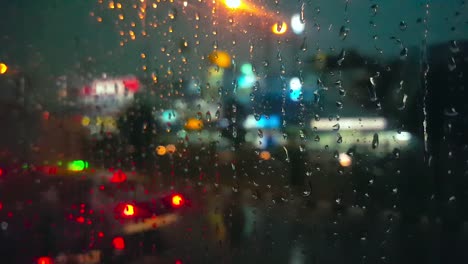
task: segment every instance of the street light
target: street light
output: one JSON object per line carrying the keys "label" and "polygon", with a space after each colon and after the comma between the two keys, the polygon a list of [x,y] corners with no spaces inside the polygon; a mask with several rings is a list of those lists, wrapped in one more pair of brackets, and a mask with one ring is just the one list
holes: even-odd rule
{"label": "street light", "polygon": [[239,8],[241,5],[241,0],[226,0],[224,1],[227,7],[233,9]]}

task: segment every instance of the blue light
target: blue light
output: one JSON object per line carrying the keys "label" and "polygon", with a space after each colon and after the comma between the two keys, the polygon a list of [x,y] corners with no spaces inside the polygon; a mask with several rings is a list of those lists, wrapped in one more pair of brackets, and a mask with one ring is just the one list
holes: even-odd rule
{"label": "blue light", "polygon": [[271,128],[269,129],[279,128],[280,126],[280,120],[279,116],[273,115],[268,117],[270,118],[268,120],[265,116],[261,116],[260,120],[258,121],[257,122],[257,127],[260,128]]}
{"label": "blue light", "polygon": [[178,116],[176,112],[177,111],[175,111],[171,109],[167,109],[169,110],[165,110],[161,115],[161,120],[165,123],[172,123],[176,121],[177,121]]}
{"label": "blue light", "polygon": [[250,88],[253,86],[256,80],[255,75],[253,74],[248,74],[246,75],[241,75],[239,78],[238,82],[239,88],[245,89]]}
{"label": "blue light", "polygon": [[301,96],[302,91],[300,90],[291,90],[289,95],[291,100],[296,102],[299,101],[299,100]]}

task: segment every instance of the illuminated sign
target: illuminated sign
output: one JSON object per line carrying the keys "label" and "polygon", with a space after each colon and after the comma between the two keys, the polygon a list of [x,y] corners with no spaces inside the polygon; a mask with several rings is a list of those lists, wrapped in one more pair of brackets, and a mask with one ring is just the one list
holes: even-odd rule
{"label": "illuminated sign", "polygon": [[384,118],[375,117],[377,118],[341,118],[338,120],[328,120],[330,119],[322,120],[312,120],[310,125],[312,129],[316,129],[318,131],[333,131],[342,130],[340,131],[347,130],[384,130],[387,126],[387,120]]}

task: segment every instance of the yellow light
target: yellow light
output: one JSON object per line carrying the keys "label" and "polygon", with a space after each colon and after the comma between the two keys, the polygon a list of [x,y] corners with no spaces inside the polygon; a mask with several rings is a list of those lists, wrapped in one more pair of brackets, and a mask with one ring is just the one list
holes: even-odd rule
{"label": "yellow light", "polygon": [[89,117],[85,116],[84,116],[81,121],[81,122],[83,126],[87,126],[89,125],[91,120],[90,119]]}
{"label": "yellow light", "polygon": [[0,63],[0,74],[5,74],[7,72],[8,68],[8,66],[6,64],[2,63]]}
{"label": "yellow light", "polygon": [[134,214],[134,206],[129,204],[127,204],[124,209],[123,212],[124,215],[129,216],[133,216]]}
{"label": "yellow light", "polygon": [[216,65],[222,68],[229,68],[231,65],[231,59],[230,55],[226,52],[222,51],[213,51],[208,57],[211,62]]}
{"label": "yellow light", "polygon": [[156,146],[156,151],[157,155],[162,156],[164,156],[166,153],[167,152],[166,147],[162,146],[158,146],[157,148]]}
{"label": "yellow light", "polygon": [[281,25],[280,25],[277,23],[275,23],[272,27],[272,31],[274,34],[281,35],[285,33],[286,33],[287,29],[287,24],[284,22],[283,21]]}
{"label": "yellow light", "polygon": [[232,9],[239,8],[241,4],[241,0],[226,0],[224,1],[227,7]]}

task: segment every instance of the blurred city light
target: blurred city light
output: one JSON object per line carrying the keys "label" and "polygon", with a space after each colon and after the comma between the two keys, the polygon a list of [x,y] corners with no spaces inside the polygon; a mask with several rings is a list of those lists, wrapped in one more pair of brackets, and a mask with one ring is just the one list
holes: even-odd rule
{"label": "blurred city light", "polygon": [[130,204],[126,204],[124,208],[123,213],[126,216],[133,216],[135,214],[134,210],[134,206]]}
{"label": "blurred city light", "polygon": [[210,61],[210,62],[222,68],[229,68],[231,65],[231,56],[226,52],[222,51],[218,51],[214,50],[208,57]]}
{"label": "blurred city light", "polygon": [[268,120],[265,116],[261,116],[258,120],[252,115],[249,115],[245,120],[243,126],[244,124],[244,128],[248,129],[259,128],[268,128],[272,129],[280,127],[280,117],[276,115],[269,116]]}
{"label": "blurred city light", "polygon": [[342,167],[348,167],[352,164],[352,160],[351,156],[347,155],[349,154],[344,153],[340,153],[338,159],[339,162]]}
{"label": "blurred city light", "polygon": [[88,162],[81,160],[75,160],[69,163],[68,164],[67,169],[70,171],[82,171],[87,168],[88,168]]}
{"label": "blurred city light", "polygon": [[320,131],[353,130],[384,130],[387,126],[387,121],[385,118],[381,118],[377,117],[378,118],[341,118],[338,120],[317,120],[319,121],[313,120],[311,122],[311,128]]}
{"label": "blurred city light", "polygon": [[246,89],[246,88],[250,88],[254,85],[256,80],[255,75],[251,74],[247,75],[242,75],[239,77],[238,84],[239,88]]}
{"label": "blurred city light", "polygon": [[8,66],[6,64],[2,63],[0,63],[0,74],[5,74],[7,72],[8,68]]}
{"label": "blurred city light", "polygon": [[185,124],[185,129],[190,130],[198,131],[199,130],[203,129],[203,121],[195,118],[189,118]]}
{"label": "blurred city light", "polygon": [[294,101],[299,101],[299,99],[302,93],[302,83],[300,79],[296,77],[292,77],[289,83],[290,91],[290,99]]}
{"label": "blurred city light", "polygon": [[395,138],[398,141],[407,141],[411,140],[412,136],[409,132],[401,131],[403,132],[396,133]]}
{"label": "blurred city light", "polygon": [[167,152],[167,151],[166,147],[162,146],[157,146],[155,150],[157,155],[162,156],[166,154]]}
{"label": "blurred city light", "polygon": [[224,1],[227,7],[232,9],[239,8],[241,5],[241,0],[226,0]]}
{"label": "blurred city light", "polygon": [[291,27],[294,33],[298,35],[302,34],[304,32],[305,26],[305,22],[304,24],[301,20],[300,14],[294,14],[291,19]]}
{"label": "blurred city light", "polygon": [[259,157],[263,160],[269,160],[271,157],[271,155],[269,151],[261,151]]}
{"label": "blurred city light", "polygon": [[284,22],[280,22],[282,23],[275,23],[272,27],[272,32],[277,35],[281,35],[285,33],[286,33],[287,29],[287,24]]}
{"label": "blurred city light", "polygon": [[167,152],[171,154],[175,152],[176,150],[176,146],[172,144],[168,144],[166,147]]}
{"label": "blurred city light", "polygon": [[169,109],[167,110],[166,110],[162,113],[160,118],[162,122],[167,123],[172,123],[177,121],[178,117],[178,115],[175,110]]}

